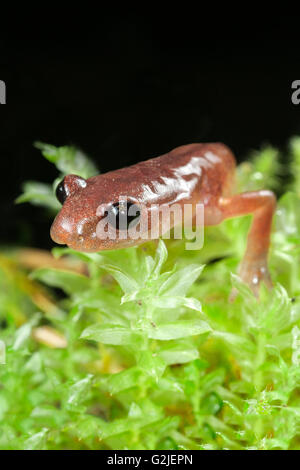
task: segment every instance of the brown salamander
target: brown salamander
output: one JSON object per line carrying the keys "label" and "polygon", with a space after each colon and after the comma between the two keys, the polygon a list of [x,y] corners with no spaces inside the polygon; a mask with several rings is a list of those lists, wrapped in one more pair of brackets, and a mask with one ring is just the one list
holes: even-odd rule
{"label": "brown salamander", "polygon": [[[115,220],[115,230],[124,233],[130,224],[140,223],[144,220],[149,221],[147,232],[151,239],[151,212],[154,205],[171,207],[175,204],[190,204],[194,207],[198,202],[204,205],[204,225],[216,225],[228,218],[249,214],[253,214],[253,220],[249,231],[245,255],[239,269],[239,274],[257,295],[259,283],[263,280],[270,288],[271,282],[267,266],[267,260],[272,220],[276,204],[275,196],[271,191],[265,190],[232,195],[236,162],[229,148],[219,143],[207,143],[181,146],[159,157],[138,163],[132,166],[92,177],[85,180],[77,175],[67,175],[57,188],[57,197],[63,205],[51,228],[51,238],[59,244],[66,244],[75,250],[93,252],[121,248],[145,242],[146,237],[140,236],[136,238],[102,238],[97,235],[97,225],[105,216],[108,221]],[[161,236],[161,220],[158,224],[155,237]],[[126,213],[125,225],[120,222],[123,214]],[[130,207],[136,209],[130,217]]]}

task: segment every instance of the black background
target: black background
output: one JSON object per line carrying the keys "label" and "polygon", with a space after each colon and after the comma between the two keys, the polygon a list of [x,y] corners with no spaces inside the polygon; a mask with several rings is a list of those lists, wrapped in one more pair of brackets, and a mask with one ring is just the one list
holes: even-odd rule
{"label": "black background", "polygon": [[102,172],[159,155],[181,144],[205,141],[223,141],[233,149],[239,162],[246,157],[250,150],[259,148],[262,143],[269,143],[284,148],[290,135],[300,134],[300,107],[291,103],[291,82],[300,78],[300,40],[265,37],[254,33],[250,39],[218,39],[196,31],[188,38],[179,31],[171,36],[158,28],[154,31],[145,23],[134,25],[127,19],[114,19],[101,28],[101,33],[97,39],[74,40],[0,40],[0,79],[7,83],[7,104],[0,106],[0,172],[1,176],[0,199],[0,243],[25,244],[44,247],[54,246],[49,237],[50,220],[44,210],[25,205],[15,206],[13,202],[20,192],[21,183],[27,179],[51,182],[57,175],[55,168],[31,145],[37,140],[57,145],[76,144],[94,159]]}

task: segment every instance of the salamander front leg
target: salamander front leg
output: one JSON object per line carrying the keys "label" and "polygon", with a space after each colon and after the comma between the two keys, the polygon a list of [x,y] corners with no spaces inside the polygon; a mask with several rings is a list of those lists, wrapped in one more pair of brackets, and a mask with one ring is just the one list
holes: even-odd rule
{"label": "salamander front leg", "polygon": [[[253,219],[248,235],[246,251],[239,268],[239,275],[244,282],[248,284],[257,297],[259,293],[259,285],[262,281],[271,289],[272,283],[268,269],[267,261],[272,223],[272,219],[276,205],[276,197],[271,191],[263,190],[262,191],[241,193],[228,198],[221,198],[219,202],[223,220],[229,218],[236,217],[248,214],[253,214]],[[234,298],[234,292],[230,299]]]}

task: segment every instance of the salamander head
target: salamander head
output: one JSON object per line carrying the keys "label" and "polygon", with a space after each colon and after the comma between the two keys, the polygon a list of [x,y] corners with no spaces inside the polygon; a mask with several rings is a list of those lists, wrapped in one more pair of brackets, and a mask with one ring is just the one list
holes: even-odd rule
{"label": "salamander head", "polygon": [[78,251],[93,252],[104,250],[121,248],[138,244],[140,241],[127,236],[128,231],[138,225],[141,220],[148,217],[146,209],[142,210],[138,200],[134,197],[124,197],[121,192],[117,181],[113,181],[104,175],[99,175],[86,180],[76,175],[67,175],[59,184],[56,189],[56,195],[62,206],[51,227],[51,237],[56,243],[65,244]]}

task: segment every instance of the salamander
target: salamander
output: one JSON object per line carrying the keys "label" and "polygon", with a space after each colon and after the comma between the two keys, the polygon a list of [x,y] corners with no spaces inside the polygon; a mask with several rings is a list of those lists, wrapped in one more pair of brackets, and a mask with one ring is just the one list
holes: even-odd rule
{"label": "salamander", "polygon": [[204,206],[204,225],[216,225],[229,218],[252,214],[252,223],[248,234],[246,251],[239,268],[239,275],[257,295],[260,282],[264,281],[268,287],[272,286],[267,264],[273,213],[276,206],[276,199],[272,191],[264,190],[234,194],[234,177],[236,165],[234,155],[228,147],[220,143],[197,143],[179,147],[161,156],[143,161],[131,166],[84,179],[76,175],[67,175],[59,184],[56,191],[57,197],[62,204],[62,208],[56,217],[51,228],[51,237],[56,243],[65,244],[78,251],[93,252],[123,248],[145,242],[146,238],[142,232],[134,238],[128,237],[99,237],[97,230],[98,224],[106,218],[108,226],[113,224],[115,232],[125,234],[128,227],[148,221],[147,236],[156,238],[162,235],[161,219],[154,222],[150,216],[154,206],[162,206],[172,208],[176,204],[183,208],[185,204],[190,204],[193,209],[200,203]]}

